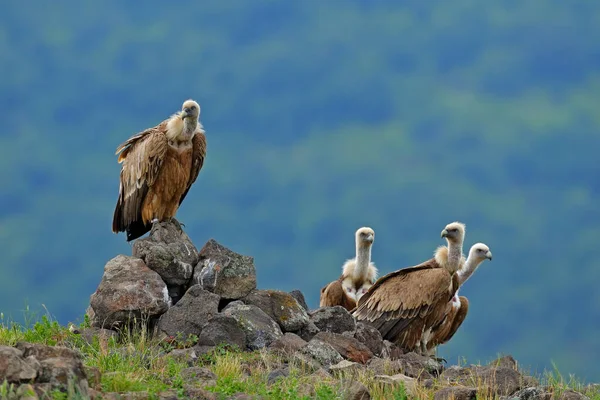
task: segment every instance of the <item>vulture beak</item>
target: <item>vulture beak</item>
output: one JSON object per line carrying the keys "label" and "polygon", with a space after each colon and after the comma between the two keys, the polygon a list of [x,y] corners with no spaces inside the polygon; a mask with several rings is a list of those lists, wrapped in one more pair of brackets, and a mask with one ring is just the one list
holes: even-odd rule
{"label": "vulture beak", "polygon": [[441,234],[441,238],[446,238],[448,236],[448,232],[445,228],[444,230],[442,230]]}
{"label": "vulture beak", "polygon": [[490,260],[491,262],[492,258],[492,254],[491,251],[487,251],[486,256],[486,258]]}
{"label": "vulture beak", "polygon": [[189,108],[185,108],[181,113],[180,115],[182,120],[189,116],[190,114],[190,110]]}
{"label": "vulture beak", "polygon": [[369,243],[373,243],[374,239],[374,236],[371,234],[369,234],[365,239],[365,241]]}

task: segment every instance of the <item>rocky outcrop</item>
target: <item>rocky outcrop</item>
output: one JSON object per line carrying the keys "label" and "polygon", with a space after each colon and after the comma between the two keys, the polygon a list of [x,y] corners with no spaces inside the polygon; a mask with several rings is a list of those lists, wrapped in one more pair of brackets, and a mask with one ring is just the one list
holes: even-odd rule
{"label": "rocky outcrop", "polygon": [[27,343],[19,343],[14,347],[0,346],[0,383],[5,381],[9,384],[22,384],[16,392],[23,394],[19,398],[43,396],[55,390],[66,392],[69,388],[74,389],[84,397],[88,395],[89,386],[86,371],[83,365],[82,356],[76,351],[63,347],[58,347]]}

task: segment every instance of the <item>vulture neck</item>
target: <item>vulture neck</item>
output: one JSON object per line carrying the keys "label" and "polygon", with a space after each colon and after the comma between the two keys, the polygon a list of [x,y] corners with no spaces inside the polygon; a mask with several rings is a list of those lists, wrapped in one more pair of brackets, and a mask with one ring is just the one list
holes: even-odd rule
{"label": "vulture neck", "polygon": [[463,268],[462,268],[457,272],[459,281],[459,285],[463,285],[470,277],[475,271],[478,267],[484,260],[478,258],[469,256],[466,261]]}
{"label": "vulture neck", "polygon": [[448,242],[448,265],[452,271],[450,272],[455,272],[458,270],[459,266],[462,256],[462,249],[463,241],[461,240],[457,242]]}
{"label": "vulture neck", "polygon": [[353,280],[362,279],[366,279],[371,259],[371,245],[363,246],[357,243],[356,252],[356,260],[353,275]]}
{"label": "vulture neck", "polygon": [[187,138],[193,136],[196,130],[198,124],[198,120],[196,119],[191,118],[187,118],[184,120],[183,133],[182,131],[183,136]]}

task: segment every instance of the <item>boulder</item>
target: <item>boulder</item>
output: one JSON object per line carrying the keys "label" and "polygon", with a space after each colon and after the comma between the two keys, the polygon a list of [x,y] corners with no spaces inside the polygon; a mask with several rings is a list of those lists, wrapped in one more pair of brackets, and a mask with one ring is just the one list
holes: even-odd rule
{"label": "boulder", "polygon": [[183,390],[184,398],[192,400],[217,400],[217,395],[204,389],[191,385],[184,385]]}
{"label": "boulder", "polygon": [[343,360],[342,356],[329,344],[319,340],[313,339],[305,346],[298,353],[309,356],[323,366],[326,367],[337,364]]}
{"label": "boulder", "polygon": [[148,267],[159,274],[164,282],[169,286],[187,285],[193,273],[193,266],[197,264],[198,260],[198,251],[179,223],[174,219],[172,220],[153,224],[150,234],[147,238],[136,240],[133,245],[132,255],[143,260]]}
{"label": "boulder", "polygon": [[478,385],[478,392],[482,395],[486,393],[497,397],[511,395],[524,387],[524,378],[521,373],[512,368],[506,367],[497,367],[489,366],[481,366],[459,367],[454,366],[447,369],[440,375],[440,381],[467,386],[473,383],[474,378]]}
{"label": "boulder", "polygon": [[224,308],[223,314],[232,317],[237,321],[238,325],[246,335],[246,347],[251,350],[255,350],[269,346],[275,340],[283,335],[279,325],[259,308],[253,305],[235,305]]}
{"label": "boulder", "polygon": [[353,337],[349,337],[339,334],[328,332],[320,332],[314,336],[313,340],[319,340],[329,344],[344,358],[350,361],[358,362],[364,364],[373,357],[373,353],[363,344]]}
{"label": "boulder", "polygon": [[246,334],[236,319],[232,316],[221,314],[216,314],[204,328],[199,336],[198,345],[203,346],[215,346],[223,343],[236,346],[244,350],[246,346]]}
{"label": "boulder", "polygon": [[96,290],[91,296],[91,307],[94,312],[90,316],[92,326],[103,328],[119,327],[130,322],[135,318],[144,319],[158,316],[167,311],[171,304],[166,285],[158,274],[147,267],[141,259],[122,255],[118,255],[106,264],[101,282]]}
{"label": "boulder", "polygon": [[241,255],[230,250],[218,243],[214,239],[210,239],[201,250],[199,254],[199,261],[195,268],[193,276],[193,282],[202,285],[203,288],[217,294],[225,299],[240,299],[248,295],[252,290],[256,289],[256,272],[253,257]]}
{"label": "boulder", "polygon": [[203,328],[213,316],[218,314],[219,296],[205,290],[199,285],[193,285],[185,294],[178,303],[173,306],[159,318],[158,329],[166,335],[176,337],[180,336],[183,340],[187,339],[190,335],[200,336]]}
{"label": "boulder", "polygon": [[502,397],[501,400],[549,400],[553,399],[552,393],[547,391],[544,387],[528,387],[523,389],[522,389],[511,395]]}
{"label": "boulder", "polygon": [[270,349],[279,350],[287,354],[292,354],[308,344],[307,342],[295,334],[294,333],[286,332],[283,336],[277,339],[271,343],[269,347]]}
{"label": "boulder", "polygon": [[201,384],[198,386],[214,386],[217,380],[217,376],[213,372],[206,368],[198,367],[190,367],[183,370],[179,373],[184,382],[188,383]]}
{"label": "boulder", "polygon": [[477,397],[477,391],[475,388],[462,386],[453,386],[440,389],[434,395],[434,400],[475,400]]}
{"label": "boulder", "polygon": [[410,377],[417,378],[421,380],[431,379],[439,373],[440,367],[438,363],[430,359],[411,352],[412,353],[402,354],[397,360],[384,359],[375,357],[370,360],[368,364],[369,368],[377,374],[393,375],[400,373],[404,374]]}
{"label": "boulder", "polygon": [[371,399],[370,393],[365,385],[358,381],[344,382],[342,391],[341,396],[342,400],[367,400]]}
{"label": "boulder", "polygon": [[319,328],[311,321],[309,321],[307,325],[300,329],[297,333],[302,339],[308,342],[309,341],[319,332],[320,332]]}
{"label": "boulder", "polygon": [[375,380],[385,385],[397,386],[401,385],[404,387],[405,391],[409,398],[413,398],[417,392],[417,381],[415,378],[409,377],[403,374],[396,374],[391,376],[387,375],[376,375]]}
{"label": "boulder", "polygon": [[27,382],[36,378],[40,367],[39,363],[34,359],[26,360],[22,351],[13,347],[5,346],[0,346],[0,382],[7,381],[11,383]]}
{"label": "boulder", "polygon": [[288,293],[276,290],[255,290],[241,300],[246,304],[251,304],[258,307],[278,323],[283,332],[295,332],[307,325],[309,321],[309,317],[306,311],[293,296]]}
{"label": "boulder", "polygon": [[354,332],[356,328],[356,324],[354,319],[350,313],[342,306],[337,306],[333,307],[323,307],[316,310],[310,314],[310,319],[320,331],[323,331],[335,333]]}
{"label": "boulder", "polygon": [[86,396],[89,388],[86,374],[84,366],[79,358],[63,357],[58,357],[54,358],[48,358],[40,361],[41,371],[35,383],[49,383],[53,389],[65,390],[71,385],[75,385],[81,395]]}
{"label": "boulder", "polygon": [[354,374],[365,369],[365,366],[362,364],[346,360],[343,360],[338,363],[329,367],[329,369],[333,375],[341,375]]}
{"label": "boulder", "polygon": [[371,325],[367,324],[363,322],[358,322],[356,325],[356,331],[353,337],[356,339],[370,349],[370,350],[374,355],[379,356],[382,354],[383,346],[383,340],[380,332],[376,328]]}
{"label": "boulder", "polygon": [[89,327],[81,330],[80,333],[81,337],[85,340],[85,342],[91,345],[97,340],[107,341],[111,339],[115,340],[118,339],[118,334],[116,331],[112,330],[94,327]]}
{"label": "boulder", "polygon": [[290,294],[307,313],[310,311],[306,302],[305,298],[303,294],[300,290],[292,290],[292,291],[288,293]]}
{"label": "boulder", "polygon": [[289,376],[289,369],[285,368],[283,369],[276,369],[272,371],[268,374],[267,380],[267,384],[270,385],[276,382],[278,379],[283,378]]}

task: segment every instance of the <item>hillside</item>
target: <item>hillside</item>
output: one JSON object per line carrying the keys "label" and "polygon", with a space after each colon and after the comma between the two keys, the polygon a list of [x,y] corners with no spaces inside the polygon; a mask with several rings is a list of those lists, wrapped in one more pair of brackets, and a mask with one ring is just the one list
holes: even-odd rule
{"label": "hillside", "polygon": [[68,0],[44,8],[9,1],[0,16],[0,179],[5,189],[0,192],[0,312],[22,323],[24,307],[41,310],[43,304],[60,323],[79,322],[103,272],[103,265],[116,254],[132,252],[124,237],[109,232],[118,189],[119,168],[113,150],[129,136],[168,117],[190,96],[201,104],[209,152],[203,170],[177,215],[196,244],[214,238],[256,259],[260,288],[301,289],[311,309],[317,306],[319,289],[338,275],[343,261],[353,255],[353,234],[359,226],[370,226],[377,232],[372,255],[382,274],[426,260],[440,243],[439,230],[456,219],[467,223],[467,246],[480,241],[490,245],[495,260],[479,270],[462,290],[472,302],[468,318],[455,339],[440,352],[449,361],[485,362],[507,352],[533,371],[550,369],[554,360],[562,372],[593,381],[600,373],[598,332],[600,317],[600,264],[594,256],[600,231],[600,166],[596,154],[600,144],[600,57],[596,46],[600,38],[600,3],[501,0],[491,5],[471,0],[417,2],[312,0],[298,2],[213,0],[174,6],[153,0],[141,7],[112,0],[85,4]]}

